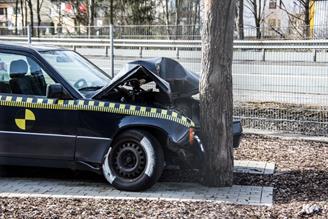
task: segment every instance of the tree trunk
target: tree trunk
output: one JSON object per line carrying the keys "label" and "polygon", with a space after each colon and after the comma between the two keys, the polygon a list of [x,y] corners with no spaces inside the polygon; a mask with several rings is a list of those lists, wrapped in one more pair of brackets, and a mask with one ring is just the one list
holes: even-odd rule
{"label": "tree trunk", "polygon": [[175,2],[176,6],[175,4],[176,8],[176,14],[175,27],[176,25],[175,29],[176,27],[175,34],[175,39],[178,39],[179,32],[180,18],[180,1],[182,0],[176,0]]}
{"label": "tree trunk", "polygon": [[15,3],[15,35],[19,34],[18,33],[18,23],[17,25],[18,21],[18,0],[16,0]]}
{"label": "tree trunk", "polygon": [[261,39],[262,35],[261,31],[260,27],[261,29],[260,20],[256,20],[256,37],[257,39]]}
{"label": "tree trunk", "polygon": [[197,0],[195,3],[194,14],[194,18],[192,28],[193,28],[192,33],[192,40],[196,39],[195,38],[194,35],[195,37],[195,32],[196,28],[197,20],[199,13],[199,9],[198,11],[200,2],[201,1]]}
{"label": "tree trunk", "polygon": [[38,24],[37,33],[38,37],[40,37],[40,33],[41,19],[41,15],[40,13],[41,9],[40,0],[37,0],[37,14]]}
{"label": "tree trunk", "polygon": [[30,14],[30,21],[31,35],[34,36],[34,26],[33,11],[32,0],[28,0],[28,2],[27,0]]}
{"label": "tree trunk", "polygon": [[28,2],[24,1],[24,9],[25,13],[24,18],[25,16],[24,22],[24,26],[27,27],[27,21],[28,23],[27,19],[28,15],[27,14],[28,10],[27,3]]}
{"label": "tree trunk", "polygon": [[242,40],[244,39],[244,17],[243,19],[244,15],[244,0],[239,0],[238,11],[238,25],[239,39]]}
{"label": "tree trunk", "polygon": [[24,26],[25,28],[24,21],[24,11],[23,0],[20,0],[20,7],[21,17],[22,31],[23,35],[25,35],[25,31]]}
{"label": "tree trunk", "polygon": [[93,35],[94,25],[94,0],[89,0],[88,3],[88,34],[90,38],[90,35]]}
{"label": "tree trunk", "polygon": [[113,0],[110,0],[110,24],[114,25],[113,24],[113,8],[114,10],[113,4]]}
{"label": "tree trunk", "polygon": [[204,23],[202,35],[202,68],[200,88],[201,116],[201,134],[206,153],[206,157],[204,173],[204,184],[210,186],[231,186],[233,181],[233,152],[232,147],[233,143],[232,128],[232,124],[233,120],[232,116],[233,108],[232,85],[232,75],[231,71],[233,47],[234,15],[236,5],[235,0],[204,0]]}
{"label": "tree trunk", "polygon": [[304,30],[304,34],[307,40],[308,39],[310,38],[310,1],[312,0],[305,0],[304,5],[304,26],[305,24]]}
{"label": "tree trunk", "polygon": [[170,26],[169,12],[168,1],[170,0],[165,0],[165,17],[167,30],[168,38],[169,40],[171,37],[170,29],[169,24]]}

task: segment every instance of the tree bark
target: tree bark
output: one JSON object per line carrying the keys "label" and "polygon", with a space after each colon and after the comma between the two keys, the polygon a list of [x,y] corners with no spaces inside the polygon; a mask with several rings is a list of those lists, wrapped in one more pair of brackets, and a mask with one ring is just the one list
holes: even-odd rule
{"label": "tree bark", "polygon": [[233,108],[232,87],[232,73],[231,75],[234,23],[235,7],[236,5],[235,0],[204,0],[204,24],[202,34],[202,68],[200,88],[201,116],[201,128],[202,140],[204,144],[206,153],[205,155],[206,159],[204,167],[204,184],[208,186],[231,186],[233,181],[233,153],[232,146],[233,142],[232,129],[232,124],[233,120],[232,115]]}

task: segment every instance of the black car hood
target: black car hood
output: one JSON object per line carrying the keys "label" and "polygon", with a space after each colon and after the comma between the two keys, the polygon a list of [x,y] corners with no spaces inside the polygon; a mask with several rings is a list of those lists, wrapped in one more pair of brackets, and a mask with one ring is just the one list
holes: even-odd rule
{"label": "black car hood", "polygon": [[132,65],[139,65],[143,66],[169,83],[172,91],[172,98],[188,97],[199,93],[199,75],[191,71],[186,69],[180,64],[176,61],[172,59],[163,57],[159,57],[157,58],[146,59],[140,60],[136,60],[128,63],[127,66]]}
{"label": "black car hood", "polygon": [[145,67],[141,65],[136,64],[132,64],[128,66],[130,67],[124,69],[113,78],[112,79],[108,85],[107,85],[95,94],[92,98],[96,98],[97,99],[101,98],[111,91],[113,89],[131,78],[143,79],[147,81],[145,82],[147,83],[151,81],[154,81],[160,90],[167,94],[170,102],[171,100],[171,91],[170,84],[149,70]]}

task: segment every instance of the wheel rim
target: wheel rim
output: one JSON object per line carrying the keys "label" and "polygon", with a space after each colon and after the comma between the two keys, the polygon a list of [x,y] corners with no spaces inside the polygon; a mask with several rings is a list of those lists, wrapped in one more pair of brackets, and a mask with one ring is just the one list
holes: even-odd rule
{"label": "wheel rim", "polygon": [[135,142],[124,142],[114,149],[113,154],[112,165],[113,163],[113,169],[116,175],[122,178],[129,179],[135,179],[139,177],[144,172],[146,165],[146,156],[145,152],[140,144]]}

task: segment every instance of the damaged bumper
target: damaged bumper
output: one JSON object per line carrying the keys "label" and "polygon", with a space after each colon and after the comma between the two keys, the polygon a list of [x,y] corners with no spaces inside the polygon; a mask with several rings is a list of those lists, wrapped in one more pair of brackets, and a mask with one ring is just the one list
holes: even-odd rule
{"label": "damaged bumper", "polygon": [[233,148],[238,148],[240,144],[240,142],[242,135],[242,130],[243,132],[241,123],[238,119],[238,121],[233,121]]}

